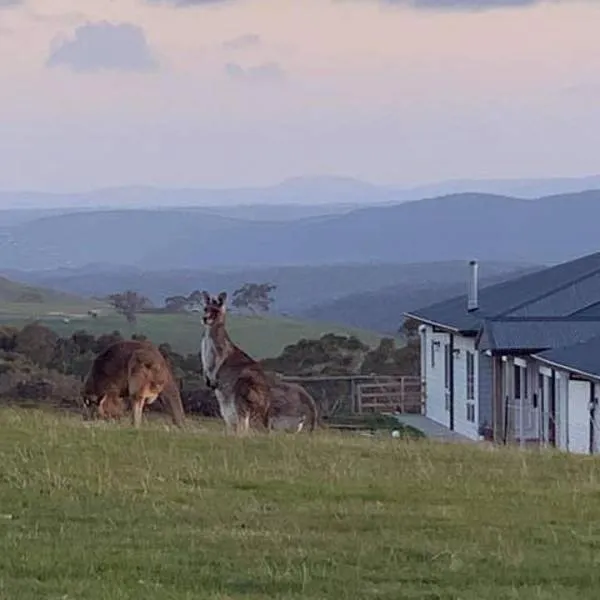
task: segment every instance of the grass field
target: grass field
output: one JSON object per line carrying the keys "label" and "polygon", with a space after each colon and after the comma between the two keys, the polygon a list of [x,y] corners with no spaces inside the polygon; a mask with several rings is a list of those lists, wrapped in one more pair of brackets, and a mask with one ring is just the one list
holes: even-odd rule
{"label": "grass field", "polygon": [[137,599],[363,599],[494,600],[498,599],[597,600],[600,583],[600,463],[594,458],[499,449],[493,452],[476,446],[325,433],[313,435],[227,438],[214,428],[197,426],[186,432],[167,430],[161,422],[145,423],[141,432],[117,425],[84,426],[77,418],[0,408],[0,599],[51,599],[104,600]]}
{"label": "grass field", "polygon": [[[134,326],[129,325],[123,317],[114,313],[109,313],[94,319],[84,314],[79,317],[71,317],[70,322],[65,323],[61,317],[48,315],[48,311],[33,315],[7,311],[3,308],[0,314],[0,324],[23,326],[34,316],[61,335],[69,335],[77,329],[84,329],[95,334],[110,332],[117,329],[127,337],[136,332],[144,334],[157,343],[168,342],[176,350],[185,354],[198,352],[203,329],[200,316],[196,314],[143,314],[138,317],[138,323]],[[274,317],[228,315],[228,329],[232,338],[255,358],[277,357],[286,345],[295,343],[302,338],[315,339],[326,333],[354,334],[370,346],[376,345],[381,336],[367,331],[281,317]]]}

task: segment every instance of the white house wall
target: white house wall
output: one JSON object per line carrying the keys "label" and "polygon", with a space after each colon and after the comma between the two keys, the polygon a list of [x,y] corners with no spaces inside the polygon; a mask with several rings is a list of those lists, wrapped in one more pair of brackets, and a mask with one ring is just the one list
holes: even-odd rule
{"label": "white house wall", "polygon": [[[449,419],[450,413],[446,409],[444,369],[444,345],[449,342],[449,334],[443,333],[434,333],[432,327],[427,326],[425,330],[425,348],[422,348],[426,359],[425,364],[426,399],[425,410],[426,416],[448,428],[450,424]],[[433,343],[440,342],[436,345]]]}
{"label": "white house wall", "polygon": [[[478,388],[479,362],[479,356],[475,349],[475,340],[458,335],[454,335],[454,347],[455,353],[453,362],[454,368],[454,430],[472,439],[478,439],[479,407],[479,392]],[[425,370],[426,399],[425,410],[425,415],[446,427],[450,427],[450,412],[447,407],[444,363],[444,346],[450,342],[450,333],[434,332],[432,327],[428,326],[425,329],[423,353],[425,357],[422,366]],[[466,403],[467,399],[466,354],[467,350],[474,353],[474,392],[475,418],[474,422],[468,422]]]}

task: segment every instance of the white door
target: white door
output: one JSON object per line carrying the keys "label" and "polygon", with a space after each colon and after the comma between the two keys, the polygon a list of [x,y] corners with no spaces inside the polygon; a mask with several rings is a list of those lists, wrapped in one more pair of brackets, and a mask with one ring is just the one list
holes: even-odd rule
{"label": "white door", "polygon": [[539,424],[538,428],[539,432],[540,442],[544,445],[555,446],[556,432],[556,424],[554,400],[552,393],[552,382],[551,371],[541,368],[538,377],[538,393],[537,400],[538,406]]}
{"label": "white door", "polygon": [[524,360],[515,358],[514,361],[513,384],[513,391],[516,439],[520,440],[531,441],[539,439],[540,433],[540,404],[534,396],[532,386],[530,380],[530,373]]}
{"label": "white door", "polygon": [[444,341],[447,340],[447,335],[439,334],[434,333],[429,341],[428,358],[429,362],[427,366],[426,398],[425,413],[427,417],[449,428],[448,393],[448,386],[449,376],[447,360],[447,352]]}
{"label": "white door", "polygon": [[569,380],[568,386],[567,422],[568,440],[568,451],[576,453],[589,453],[590,429],[590,414],[589,410],[590,392],[590,383],[586,381]]}

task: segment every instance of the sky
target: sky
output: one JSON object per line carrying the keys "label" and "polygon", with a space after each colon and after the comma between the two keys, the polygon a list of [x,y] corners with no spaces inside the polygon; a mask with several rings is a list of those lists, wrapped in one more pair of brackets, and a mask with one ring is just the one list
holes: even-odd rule
{"label": "sky", "polygon": [[600,2],[593,0],[85,0],[0,0],[0,190],[69,191],[126,185],[155,185],[165,187],[234,187],[270,185],[290,177],[321,175],[345,176],[383,184],[410,185],[456,178],[498,178],[582,176],[600,173],[600,69]]}

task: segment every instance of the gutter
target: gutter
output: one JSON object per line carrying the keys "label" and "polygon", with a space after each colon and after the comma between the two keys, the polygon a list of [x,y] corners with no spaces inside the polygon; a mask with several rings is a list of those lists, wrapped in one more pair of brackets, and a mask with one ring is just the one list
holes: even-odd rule
{"label": "gutter", "polygon": [[531,357],[540,362],[550,366],[553,368],[571,372],[571,373],[600,382],[600,374],[594,374],[575,368],[543,358],[538,355],[532,354]]}
{"label": "gutter", "polygon": [[430,320],[411,313],[406,312],[402,314],[406,318],[410,318],[420,322],[431,326],[440,328],[452,333],[457,333],[457,334],[461,333],[459,329]]}

